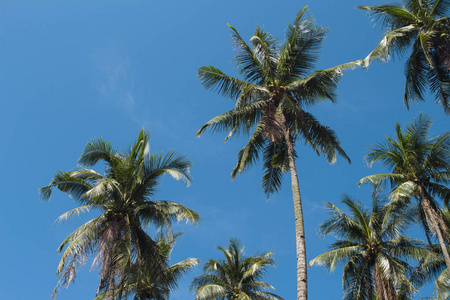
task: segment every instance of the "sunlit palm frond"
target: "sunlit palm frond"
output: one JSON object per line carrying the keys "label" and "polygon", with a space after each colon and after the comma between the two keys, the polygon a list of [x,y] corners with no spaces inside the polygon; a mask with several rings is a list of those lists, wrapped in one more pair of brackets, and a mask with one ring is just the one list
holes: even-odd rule
{"label": "sunlit palm frond", "polygon": [[450,2],[446,0],[421,1],[411,0],[404,0],[401,5],[360,6],[359,9],[366,10],[373,16],[375,20],[381,21],[381,27],[389,29],[377,46],[365,59],[366,68],[373,59],[387,61],[392,54],[403,55],[409,50],[411,45],[413,50],[406,63],[405,68],[406,81],[404,101],[408,110],[410,102],[423,101],[427,88],[434,94],[437,101],[443,108],[445,113],[450,113],[449,99],[450,95],[450,56],[448,34],[450,26],[446,12],[450,6]]}
{"label": "sunlit palm frond", "polygon": [[279,55],[278,46],[274,37],[270,34],[264,31],[264,29],[258,26],[256,29],[254,34],[250,40],[252,44],[253,48],[253,52],[262,64],[261,75],[259,79],[258,85],[265,85],[273,83],[273,80],[275,76],[276,68],[278,64]]}
{"label": "sunlit palm frond", "polygon": [[44,187],[40,189],[40,195],[41,199],[45,200],[49,200],[52,192],[52,188],[55,187],[66,193],[71,197],[81,203],[86,203],[86,199],[84,197],[85,193],[89,191],[93,186],[88,182],[83,179],[76,176],[73,176],[72,172],[58,171],[48,186]]}
{"label": "sunlit palm frond", "polygon": [[363,65],[363,61],[355,61],[336,66],[325,70],[317,70],[311,75],[293,81],[287,85],[288,90],[295,100],[296,104],[302,107],[313,105],[326,100],[335,101],[335,92],[337,85],[345,70],[350,70]]}
{"label": "sunlit palm frond", "polygon": [[200,220],[200,216],[195,212],[178,203],[169,201],[149,201],[144,203],[143,203],[137,207],[135,212],[137,216],[139,216],[144,227],[147,227],[150,223],[154,223],[156,226],[160,227],[167,224],[170,224],[175,221],[183,221],[194,224],[198,224]]}

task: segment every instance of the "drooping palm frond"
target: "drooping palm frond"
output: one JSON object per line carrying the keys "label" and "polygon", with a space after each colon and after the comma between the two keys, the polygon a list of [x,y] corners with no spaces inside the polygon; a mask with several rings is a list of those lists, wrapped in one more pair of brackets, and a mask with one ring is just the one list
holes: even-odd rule
{"label": "drooping palm frond", "polygon": [[450,6],[450,2],[443,0],[420,1],[412,0],[402,0],[402,5],[358,6],[359,9],[368,11],[371,16],[384,28],[389,30],[383,37],[377,47],[365,58],[365,64],[367,68],[372,60],[378,60],[387,61],[392,54],[403,55],[412,47],[412,52],[405,65],[405,72],[406,80],[404,98],[404,102],[408,110],[410,102],[423,101],[425,92],[427,88],[434,94],[437,101],[443,108],[445,113],[450,113],[450,45],[448,35],[450,28],[450,18],[445,14]]}
{"label": "drooping palm frond", "polygon": [[264,173],[262,181],[262,186],[265,193],[269,196],[276,192],[280,189],[282,185],[282,181],[283,173],[288,170],[287,151],[285,144],[280,144],[269,142],[266,146],[264,152]]}
{"label": "drooping palm frond", "polygon": [[[116,288],[117,295],[121,291],[121,299],[161,300],[167,300],[172,290],[177,288],[177,283],[180,278],[198,264],[198,259],[192,258],[186,259],[169,266],[169,258],[175,242],[182,233],[174,234],[169,231],[165,233],[161,232],[155,239],[156,243],[156,249],[161,256],[165,258],[166,268],[162,271],[156,261],[136,261],[126,266],[127,272],[122,286]],[[107,299],[107,293],[103,292],[97,296],[94,300],[102,300]]]}

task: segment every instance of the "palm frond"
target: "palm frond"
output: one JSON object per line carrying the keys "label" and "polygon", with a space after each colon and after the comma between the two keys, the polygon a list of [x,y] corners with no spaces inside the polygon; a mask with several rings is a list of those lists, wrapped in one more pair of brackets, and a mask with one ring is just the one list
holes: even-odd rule
{"label": "palm frond", "polygon": [[40,189],[40,195],[41,199],[45,200],[49,200],[51,196],[52,188],[55,187],[81,203],[86,203],[86,199],[84,197],[85,193],[92,189],[92,185],[84,179],[74,176],[72,172],[62,171],[58,171],[48,186],[44,187]]}
{"label": "palm frond", "polygon": [[[364,60],[364,65],[367,69],[373,60],[378,60],[384,62],[388,61],[391,55],[391,52],[398,53],[402,54],[407,48],[411,43],[411,38],[416,34],[418,30],[415,25],[408,25],[389,32],[382,38],[378,45]],[[390,51],[393,49],[398,52]]]}
{"label": "palm frond", "polygon": [[261,119],[258,124],[248,142],[238,153],[238,160],[236,165],[232,171],[231,176],[233,179],[240,173],[244,171],[257,161],[259,157],[259,152],[264,146],[266,142],[263,136],[263,132],[265,127],[265,120]]}
{"label": "palm frond", "polygon": [[244,106],[244,107],[238,109],[234,109],[217,116],[209,121],[198,130],[196,134],[197,137],[204,133],[208,129],[213,132],[222,131],[229,132],[226,141],[229,137],[238,135],[240,133],[248,134],[254,125],[258,123],[261,117],[261,110],[267,105],[267,101],[265,100],[260,100]]}
{"label": "palm frond", "polygon": [[293,107],[294,113],[292,117],[292,120],[294,124],[294,129],[296,134],[301,134],[307,144],[311,145],[314,150],[319,154],[323,154],[329,163],[333,164],[336,162],[338,154],[344,158],[350,163],[352,162],[340,145],[340,142],[335,132],[330,128],[321,124],[315,119],[313,115],[297,107]]}
{"label": "palm frond", "polygon": [[241,37],[238,32],[235,28],[228,24],[230,29],[232,37],[232,41],[235,46],[234,49],[238,52],[235,56],[236,65],[239,70],[239,74],[245,76],[246,80],[254,83],[259,81],[263,77],[264,71],[264,67],[262,63],[257,56],[247,44]]}
{"label": "palm frond", "polygon": [[313,105],[326,100],[335,101],[335,92],[337,85],[345,70],[350,70],[363,65],[363,61],[361,60],[343,64],[324,70],[316,70],[313,74],[306,77],[300,78],[286,85],[295,100],[296,104],[303,107]]}
{"label": "palm frond", "polygon": [[253,36],[250,41],[253,46],[253,51],[256,57],[258,58],[262,65],[262,71],[260,75],[260,81],[257,83],[260,85],[270,84],[274,77],[278,63],[278,49],[277,45],[276,40],[273,36],[268,33],[264,32],[263,28],[258,26]]}
{"label": "palm frond", "polygon": [[283,173],[287,171],[288,165],[287,156],[286,152],[287,152],[285,145],[283,144],[280,145],[272,142],[268,142],[266,146],[264,152],[264,173],[262,181],[262,186],[264,191],[268,197],[272,194],[276,192],[281,188],[282,182]]}
{"label": "palm frond", "polygon": [[307,75],[313,68],[318,56],[318,51],[320,48],[327,33],[327,30],[315,25],[312,16],[307,13],[307,7],[305,7],[297,13],[297,16],[293,23],[288,25],[286,32],[286,42],[281,46],[281,50],[279,56],[279,62],[277,68],[276,78],[283,82],[290,83]]}
{"label": "palm frond", "polygon": [[112,165],[116,159],[117,151],[109,142],[107,142],[102,138],[93,139],[87,143],[84,149],[83,153],[78,160],[78,164],[82,166],[92,166],[98,163],[97,162],[102,160]]}
{"label": "palm frond", "polygon": [[428,85],[428,72],[430,68],[424,56],[424,54],[421,48],[420,43],[416,42],[413,47],[413,52],[406,62],[405,67],[405,73],[406,79],[405,88],[404,103],[409,110],[409,103],[411,102],[424,101],[424,97],[423,97],[425,90]]}
{"label": "palm frond", "polygon": [[198,76],[202,84],[206,89],[210,89],[218,93],[227,98],[236,99],[241,93],[245,89],[250,87],[254,87],[254,85],[248,82],[241,80],[235,78],[227,75],[218,69],[212,66],[205,66],[198,69]]}

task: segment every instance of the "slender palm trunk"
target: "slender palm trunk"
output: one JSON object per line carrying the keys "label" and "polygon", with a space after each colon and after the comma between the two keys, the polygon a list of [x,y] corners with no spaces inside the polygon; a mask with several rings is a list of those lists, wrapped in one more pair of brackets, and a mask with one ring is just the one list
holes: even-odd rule
{"label": "slender palm trunk", "polygon": [[450,258],[445,241],[442,230],[446,230],[445,224],[442,213],[439,208],[435,206],[429,198],[427,193],[422,185],[419,184],[420,200],[428,225],[433,233],[437,236],[444,258],[446,265],[448,270],[450,270]]}
{"label": "slender palm trunk", "polygon": [[115,284],[114,280],[115,276],[115,272],[113,268],[111,271],[110,277],[108,282],[107,299],[108,300],[114,300],[114,292]]}
{"label": "slender palm trunk", "polygon": [[307,270],[306,251],[305,234],[301,198],[298,177],[296,168],[294,152],[292,139],[290,135],[289,130],[285,130],[285,137],[288,153],[289,165],[291,178],[294,208],[296,238],[297,262],[297,300],[307,300]]}

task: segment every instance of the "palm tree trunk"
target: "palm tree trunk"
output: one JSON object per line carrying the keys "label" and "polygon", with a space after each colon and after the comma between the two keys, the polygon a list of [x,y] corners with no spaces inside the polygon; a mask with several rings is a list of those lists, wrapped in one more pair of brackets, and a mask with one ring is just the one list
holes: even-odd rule
{"label": "palm tree trunk", "polygon": [[296,237],[297,265],[297,300],[307,300],[307,270],[306,251],[305,234],[301,198],[298,177],[296,168],[294,152],[292,139],[289,130],[285,130],[285,137],[288,153],[289,165],[291,177],[292,190],[294,206],[295,225]]}
{"label": "palm tree trunk", "polygon": [[434,205],[433,204],[423,186],[419,184],[420,201],[427,220],[428,225],[433,233],[437,236],[444,258],[446,265],[448,270],[450,270],[450,258],[445,241],[442,230],[446,230],[445,224],[442,213],[439,208]]}
{"label": "palm tree trunk", "polygon": [[438,238],[444,257],[446,265],[448,270],[450,270],[450,257],[448,252],[447,247],[444,240],[441,229],[438,227],[436,231],[436,234]]}
{"label": "palm tree trunk", "polygon": [[373,270],[374,274],[375,284],[377,299],[391,300],[395,300],[397,299],[397,295],[395,289],[391,280],[384,277],[382,270],[381,270],[376,266],[374,266]]}

